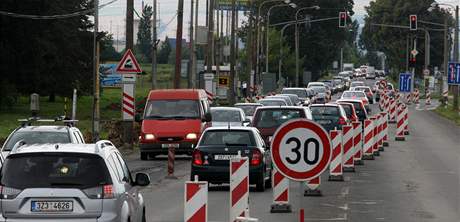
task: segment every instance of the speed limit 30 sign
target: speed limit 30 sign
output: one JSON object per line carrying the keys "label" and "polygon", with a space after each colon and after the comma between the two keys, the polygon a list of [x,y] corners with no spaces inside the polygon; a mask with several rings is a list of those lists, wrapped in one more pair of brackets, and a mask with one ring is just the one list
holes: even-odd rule
{"label": "speed limit 30 sign", "polygon": [[331,158],[331,147],[329,135],[319,124],[309,120],[293,120],[282,124],[275,133],[271,143],[271,155],[273,163],[280,173],[290,179],[297,181],[307,181],[320,175],[328,166]]}

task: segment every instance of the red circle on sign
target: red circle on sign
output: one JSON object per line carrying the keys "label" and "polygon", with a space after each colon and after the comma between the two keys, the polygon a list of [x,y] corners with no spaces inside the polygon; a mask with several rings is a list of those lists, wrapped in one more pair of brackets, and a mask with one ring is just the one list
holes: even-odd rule
{"label": "red circle on sign", "polygon": [[[274,164],[281,173],[288,178],[298,181],[307,181],[316,177],[320,175],[327,167],[330,161],[331,157],[331,148],[330,139],[328,134],[325,129],[318,124],[312,121],[308,120],[293,120],[283,124],[283,125],[278,128],[274,135],[271,145],[271,152],[272,160]],[[304,128],[308,129],[317,134],[321,141],[319,142],[322,144],[323,154],[320,159],[318,164],[312,169],[308,171],[300,172],[291,169],[282,162],[280,154],[281,142],[285,135],[291,131],[300,128]]]}

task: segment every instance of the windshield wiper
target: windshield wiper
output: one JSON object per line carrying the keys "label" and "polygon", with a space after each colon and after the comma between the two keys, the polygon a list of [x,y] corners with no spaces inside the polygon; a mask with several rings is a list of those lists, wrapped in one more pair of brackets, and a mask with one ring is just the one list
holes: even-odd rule
{"label": "windshield wiper", "polygon": [[178,119],[195,119],[199,117],[187,116],[168,116],[169,118]]}
{"label": "windshield wiper", "polygon": [[248,144],[243,144],[229,143],[225,143],[226,146],[248,146]]}
{"label": "windshield wiper", "polygon": [[146,116],[145,120],[146,119],[169,119],[171,118],[157,115],[154,115],[150,116]]}

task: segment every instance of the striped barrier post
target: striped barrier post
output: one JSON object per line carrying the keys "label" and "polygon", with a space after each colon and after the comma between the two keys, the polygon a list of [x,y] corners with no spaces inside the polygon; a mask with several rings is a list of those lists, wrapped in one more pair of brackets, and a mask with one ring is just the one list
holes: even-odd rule
{"label": "striped barrier post", "polygon": [[198,181],[198,176],[195,176],[195,181],[189,181],[185,182],[185,191],[184,200],[185,204],[184,211],[184,222],[208,222],[208,181]]}
{"label": "striped barrier post", "polygon": [[401,102],[401,95],[398,91],[396,94],[396,102],[399,103]]}
{"label": "striped barrier post", "polygon": [[344,181],[343,173],[342,156],[342,135],[341,131],[337,130],[331,130],[330,133],[331,140],[332,144],[331,144],[333,148],[332,157],[329,168],[330,171],[329,176],[329,181]]}
{"label": "striped barrier post", "polygon": [[346,172],[355,172],[354,161],[354,151],[353,146],[354,148],[353,136],[354,138],[353,126],[351,125],[344,125],[342,128],[343,138],[342,136],[343,152],[343,171]]}
{"label": "striped barrier post", "polygon": [[320,178],[320,174],[319,176],[310,180],[306,182],[307,189],[304,192],[304,196],[322,196],[321,190],[319,188],[321,179]]}
{"label": "striped barrier post", "polygon": [[406,93],[405,100],[407,105],[411,105],[412,101],[411,97],[412,99],[412,97],[411,93]]}
{"label": "striped barrier post", "polygon": [[384,110],[385,102],[385,94],[381,91],[378,93],[380,94],[379,105],[380,110]]}
{"label": "striped barrier post", "polygon": [[169,145],[168,146],[168,164],[167,166],[168,174],[167,178],[172,179],[176,179],[178,178],[174,176],[175,160],[175,147],[171,144]]}
{"label": "striped barrier post", "polygon": [[374,160],[373,151],[373,127],[372,120],[368,119],[367,118],[364,122],[364,132],[363,155],[363,160]]}
{"label": "striped barrier post", "polygon": [[400,104],[399,108],[398,106],[397,121],[397,129],[395,137],[396,142],[397,141],[405,141],[404,128],[404,111],[403,104]]}
{"label": "striped barrier post", "polygon": [[384,112],[381,112],[380,114],[383,118],[383,145],[384,147],[388,147],[389,146],[388,139],[388,113]]}
{"label": "striped barrier post", "polygon": [[[386,93],[385,100],[385,107],[384,111],[389,113],[390,111],[390,98]],[[391,115],[387,116],[390,117],[390,116]]]}
{"label": "striped barrier post", "polygon": [[380,154],[378,146],[378,119],[375,117],[371,117],[372,122],[373,138],[373,143],[372,147],[373,155],[376,156],[380,156]]}
{"label": "striped barrier post", "polygon": [[419,90],[417,89],[415,89],[414,102],[415,104],[419,104],[420,94]]}
{"label": "striped barrier post", "polygon": [[228,221],[233,222],[237,221],[237,217],[246,217],[245,213],[249,206],[249,166],[247,157],[241,157],[240,152],[238,156],[230,159],[230,220]]}
{"label": "striped barrier post", "polygon": [[404,111],[404,135],[408,135],[410,134],[409,129],[409,107],[407,106],[405,106]]}
{"label": "striped barrier post", "polygon": [[425,105],[431,105],[431,94],[430,90],[427,90],[426,96]]}
{"label": "striped barrier post", "polygon": [[379,114],[377,114],[376,117],[377,117],[378,129],[378,138],[377,136],[378,143],[378,147],[379,151],[384,151],[383,142],[383,117]]}
{"label": "striped barrier post", "polygon": [[274,167],[272,171],[273,196],[273,202],[271,206],[270,212],[273,213],[287,213],[292,212],[292,209],[290,204],[289,203],[289,179],[284,176]]}
{"label": "striped barrier post", "polygon": [[248,208],[245,212],[245,215],[247,216],[243,216],[237,217],[237,221],[240,222],[256,222],[260,221],[256,218],[252,218],[249,216],[249,212]]}
{"label": "striped barrier post", "polygon": [[389,123],[396,123],[396,115],[397,109],[396,104],[396,100],[392,98],[391,100],[390,98],[390,119]]}
{"label": "striped barrier post", "polygon": [[354,155],[353,157],[354,161],[354,165],[364,165],[364,163],[362,159],[363,150],[362,135],[362,123],[358,121],[359,122],[353,122],[352,124],[353,126],[354,136],[353,140],[354,144]]}
{"label": "striped barrier post", "polygon": [[245,103],[251,103],[252,101],[250,97],[246,97],[245,99]]}

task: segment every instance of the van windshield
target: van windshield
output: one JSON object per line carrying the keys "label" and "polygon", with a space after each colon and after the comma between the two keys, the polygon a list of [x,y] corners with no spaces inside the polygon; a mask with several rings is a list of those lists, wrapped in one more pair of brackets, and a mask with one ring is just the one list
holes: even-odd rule
{"label": "van windshield", "polygon": [[167,119],[182,118],[195,119],[200,118],[200,108],[199,101],[195,100],[153,100],[149,101],[145,110],[144,119]]}

